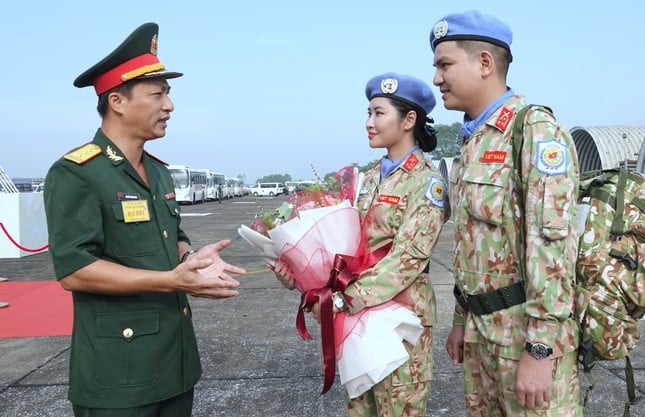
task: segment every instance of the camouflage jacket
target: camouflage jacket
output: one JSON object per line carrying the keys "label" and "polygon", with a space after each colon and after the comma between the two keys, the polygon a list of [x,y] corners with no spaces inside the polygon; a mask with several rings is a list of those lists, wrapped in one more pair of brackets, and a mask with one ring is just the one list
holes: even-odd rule
{"label": "camouflage jacket", "polygon": [[352,298],[348,313],[353,314],[367,307],[378,305],[393,299],[411,308],[421,318],[423,326],[435,324],[435,301],[433,289],[427,273],[423,272],[430,260],[431,253],[437,241],[444,222],[445,184],[440,173],[424,156],[422,151],[416,150],[381,182],[379,162],[366,175],[365,182],[357,206],[361,215],[362,223],[366,229],[370,250],[375,250],[389,243],[393,244],[387,255],[373,267],[362,272],[356,281],[346,289],[345,294]]}
{"label": "camouflage jacket", "polygon": [[[529,112],[524,131],[524,145],[520,154],[522,187],[518,185],[517,169],[514,165],[511,138],[514,116],[526,103],[522,97],[514,96],[506,102],[462,144],[460,161],[453,164],[450,177],[450,192],[455,224],[455,278],[457,286],[467,294],[486,293],[521,280],[518,263],[524,259],[526,303],[478,317],[467,313],[456,303],[453,324],[466,325],[465,341],[477,343],[487,343],[491,352],[502,357],[517,358],[523,353],[525,341],[542,342],[554,348],[554,358],[577,347],[577,329],[571,317],[573,308],[575,263],[577,255],[577,229],[576,206],[579,172],[577,157],[572,137],[550,114],[534,109]],[[518,200],[518,190],[523,190],[523,209]],[[525,241],[519,244],[521,227],[525,230]]]}

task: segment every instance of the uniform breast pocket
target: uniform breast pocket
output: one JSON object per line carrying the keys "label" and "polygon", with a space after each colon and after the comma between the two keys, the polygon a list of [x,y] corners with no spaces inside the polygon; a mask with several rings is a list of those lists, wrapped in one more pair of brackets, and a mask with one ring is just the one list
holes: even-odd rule
{"label": "uniform breast pocket", "polygon": [[100,313],[96,315],[95,369],[95,379],[98,386],[105,388],[143,386],[154,383],[158,379],[161,362],[160,358],[159,339],[160,324],[158,311],[135,311],[119,313]]}
{"label": "uniform breast pocket", "polygon": [[502,165],[496,167],[490,164],[473,163],[466,167],[463,174],[463,203],[468,213],[474,218],[483,222],[495,225],[501,225],[503,218],[504,201],[508,184],[510,172],[510,168]]}
{"label": "uniform breast pocket", "polygon": [[156,240],[150,238],[158,235],[156,223],[151,218],[152,214],[148,210],[148,214],[142,216],[142,219],[148,218],[148,220],[135,221],[127,222],[122,203],[120,201],[111,203],[113,219],[109,226],[105,231],[107,237],[106,242],[114,244],[111,248],[116,256],[125,258],[132,257],[150,256],[156,254],[158,249],[155,245]]}

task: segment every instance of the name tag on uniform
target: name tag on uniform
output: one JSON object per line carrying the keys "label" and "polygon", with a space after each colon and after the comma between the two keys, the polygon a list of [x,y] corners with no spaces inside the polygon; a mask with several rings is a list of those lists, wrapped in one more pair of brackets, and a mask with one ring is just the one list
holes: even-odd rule
{"label": "name tag on uniform", "polygon": [[398,205],[398,204],[400,200],[400,196],[388,195],[379,195],[377,199],[378,203],[385,203],[393,205]]}
{"label": "name tag on uniform", "polygon": [[146,221],[150,221],[150,215],[148,207],[148,200],[130,200],[128,201],[121,201],[124,219],[125,223],[139,222]]}

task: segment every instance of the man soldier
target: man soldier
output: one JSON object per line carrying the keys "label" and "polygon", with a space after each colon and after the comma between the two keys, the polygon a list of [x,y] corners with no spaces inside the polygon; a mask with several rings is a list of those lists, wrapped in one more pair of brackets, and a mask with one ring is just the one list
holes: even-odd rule
{"label": "man soldier", "polygon": [[[572,317],[577,239],[576,201],[579,175],[577,156],[572,138],[550,113],[531,109],[525,122],[514,117],[527,102],[506,85],[507,73],[511,59],[512,30],[497,18],[474,11],[446,15],[434,25],[430,38],[436,70],[434,84],[439,87],[446,109],[464,111],[463,138],[460,159],[451,169],[450,200],[454,204],[456,244],[454,266],[457,298],[452,328],[446,347],[454,364],[463,362],[468,416],[494,417],[509,416],[582,416],[576,356],[578,337],[577,325]],[[514,123],[524,123],[524,144],[515,161],[511,139]]]}
{"label": "man soldier", "polygon": [[163,163],[143,149],[147,141],[163,137],[174,106],[168,95],[170,91],[167,79],[181,77],[182,73],[167,71],[157,57],[158,25],[148,22],[139,27],[109,55],[74,80],[75,87],[93,86],[99,98],[97,109],[103,121],[92,141],[68,153],[53,164],[47,175],[44,196],[51,254],[56,276],[63,288],[73,293],[74,317],[70,363],[69,396],[76,416],[190,416],[193,403],[193,388],[202,372],[187,294],[200,297],[219,298],[237,296],[239,283],[228,274],[244,274],[243,269],[224,262],[218,253],[231,243],[226,240],[205,246],[197,252],[192,250],[189,238],[180,226],[179,206],[175,199],[173,181]]}

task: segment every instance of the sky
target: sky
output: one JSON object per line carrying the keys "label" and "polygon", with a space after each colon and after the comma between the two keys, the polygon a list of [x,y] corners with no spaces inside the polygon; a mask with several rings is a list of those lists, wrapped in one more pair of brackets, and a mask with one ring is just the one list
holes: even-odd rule
{"label": "sky", "polygon": [[514,60],[509,70],[508,85],[531,102],[550,106],[566,129],[582,126],[644,125],[645,3],[635,0],[594,1],[590,0],[492,1],[371,0],[283,1],[125,1],[95,2],[90,0],[50,1],[23,0],[4,4],[0,16],[0,166],[12,177],[44,177],[50,165],[66,152],[91,140],[101,121],[96,112],[97,98],[92,88],[73,88],[73,79],[114,50],[137,26],[148,21],[160,24],[158,58],[170,70],[184,72],[184,76],[170,81],[174,106],[165,137],[146,143],[146,150],[169,163],[212,169],[231,177],[244,176],[247,183],[270,174],[289,174],[294,179],[312,179],[315,171],[321,176],[353,163],[364,165],[383,156],[385,150],[369,148],[365,125],[368,103],[363,91],[369,78],[389,71],[412,75],[429,83],[439,102],[431,114],[439,125],[461,122],[464,114],[444,109],[437,88],[431,84],[434,75],[433,58],[428,39],[433,24],[447,14],[472,9],[495,15],[512,26]]}

